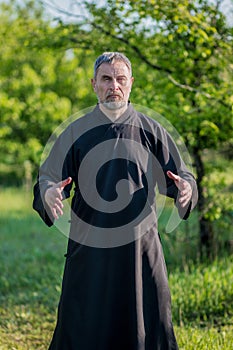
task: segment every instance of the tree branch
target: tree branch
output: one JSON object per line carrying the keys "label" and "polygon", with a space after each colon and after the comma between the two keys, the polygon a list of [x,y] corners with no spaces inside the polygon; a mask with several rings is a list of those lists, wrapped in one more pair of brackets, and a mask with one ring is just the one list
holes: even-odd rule
{"label": "tree branch", "polygon": [[113,34],[109,31],[106,30],[100,26],[94,23],[90,23],[91,25],[105,34],[110,36],[114,39],[118,40],[126,44],[132,49],[133,49],[140,59],[144,62],[150,67],[156,70],[162,71],[162,72],[166,73],[169,80],[176,86],[180,88],[188,91],[202,94],[204,96],[209,99],[215,100],[215,101],[220,103],[221,104],[225,107],[231,109],[231,106],[225,103],[221,100],[217,99],[209,94],[199,89],[191,87],[191,86],[184,84],[179,83],[178,81],[174,79],[171,74],[173,72],[169,69],[167,69],[160,66],[156,65],[149,61],[145,55],[141,52],[139,48],[134,45],[130,43],[128,39],[122,37],[118,37],[118,36]]}
{"label": "tree branch", "polygon": [[[219,99],[217,99],[213,96],[199,89],[193,87],[189,85],[180,83],[171,75],[173,72],[172,70],[155,64],[150,61],[142,52],[138,47],[131,43],[130,43],[129,39],[125,38],[121,36],[118,36],[105,29],[101,26],[92,21],[86,16],[81,14],[77,14],[58,7],[52,0],[48,1],[42,0],[40,1],[50,7],[62,14],[78,19],[82,19],[84,24],[88,24],[101,32],[105,35],[124,43],[134,51],[140,59],[150,67],[155,70],[163,72],[167,75],[167,77],[173,84],[181,89],[196,93],[199,93],[206,97],[206,98],[214,100],[230,110],[232,106],[228,104]],[[73,3],[81,8],[82,8],[82,4],[77,0]],[[72,38],[71,41],[75,42],[75,38]],[[217,5],[219,5],[218,2],[217,0]]]}
{"label": "tree branch", "polygon": [[200,90],[192,87],[188,85],[184,84],[182,84],[178,82],[170,75],[168,75],[168,78],[172,83],[180,88],[193,92],[200,93],[206,97],[210,99],[213,98],[211,95]]}
{"label": "tree branch", "polygon": [[[81,18],[86,21],[87,19],[84,15],[78,14],[76,14],[73,12],[66,10],[65,9],[60,7],[51,0],[49,1],[44,0],[40,0],[40,1],[42,5],[47,7],[61,14],[65,15],[69,17],[73,17],[77,19],[79,19]],[[77,1],[76,0],[75,5],[78,6],[84,10],[82,4]]]}
{"label": "tree branch", "polygon": [[106,35],[109,36],[114,39],[120,41],[124,43],[132,49],[138,56],[144,62],[149,66],[154,69],[157,70],[162,71],[166,73],[171,74],[172,72],[171,70],[157,65],[149,61],[145,55],[140,51],[138,47],[130,43],[129,40],[120,36],[118,36],[105,29],[93,22],[89,22],[92,26],[100,31]]}

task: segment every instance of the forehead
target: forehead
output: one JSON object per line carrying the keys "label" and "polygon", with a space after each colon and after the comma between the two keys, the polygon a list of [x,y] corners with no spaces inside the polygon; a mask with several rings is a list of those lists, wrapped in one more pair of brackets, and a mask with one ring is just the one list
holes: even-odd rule
{"label": "forehead", "polygon": [[98,69],[97,74],[97,76],[107,75],[114,76],[123,75],[128,77],[129,75],[130,77],[130,72],[128,66],[122,61],[118,60],[110,63],[105,63],[107,62],[102,63]]}

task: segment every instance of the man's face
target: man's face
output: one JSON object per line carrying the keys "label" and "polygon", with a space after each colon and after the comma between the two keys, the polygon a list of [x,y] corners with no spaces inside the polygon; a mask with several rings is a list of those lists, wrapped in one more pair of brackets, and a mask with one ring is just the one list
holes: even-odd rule
{"label": "man's face", "polygon": [[111,63],[105,63],[101,64],[97,71],[96,77],[92,80],[92,84],[95,92],[98,98],[99,103],[101,103],[107,108],[112,110],[121,108],[128,103],[129,97],[131,90],[133,79],[130,74],[129,68],[127,66],[123,61],[118,61],[118,60]]}

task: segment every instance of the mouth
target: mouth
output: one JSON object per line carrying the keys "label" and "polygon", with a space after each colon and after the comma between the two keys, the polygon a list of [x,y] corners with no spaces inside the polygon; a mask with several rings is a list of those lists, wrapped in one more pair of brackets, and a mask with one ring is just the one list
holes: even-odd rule
{"label": "mouth", "polygon": [[112,95],[108,95],[106,99],[112,101],[121,100],[122,98],[120,95],[116,94],[110,94]]}

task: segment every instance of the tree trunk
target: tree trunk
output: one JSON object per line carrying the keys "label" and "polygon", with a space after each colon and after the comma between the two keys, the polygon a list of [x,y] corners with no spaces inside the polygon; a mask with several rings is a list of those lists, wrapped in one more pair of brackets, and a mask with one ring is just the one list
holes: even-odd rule
{"label": "tree trunk", "polygon": [[204,193],[205,189],[202,182],[205,172],[204,163],[201,156],[201,152],[197,148],[194,152],[194,157],[195,165],[197,172],[197,183],[199,198],[197,206],[199,214],[199,221],[200,243],[200,253],[202,259],[206,257],[208,258],[212,258],[214,250],[213,248],[214,238],[213,223],[209,219],[204,216],[207,205],[206,200]]}

